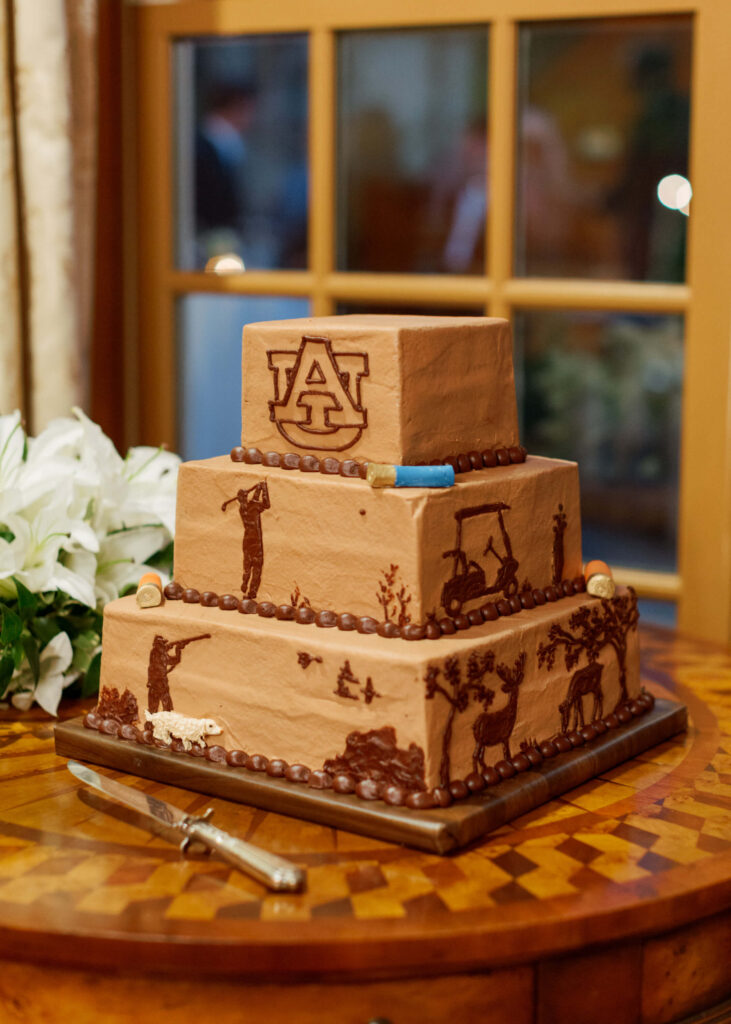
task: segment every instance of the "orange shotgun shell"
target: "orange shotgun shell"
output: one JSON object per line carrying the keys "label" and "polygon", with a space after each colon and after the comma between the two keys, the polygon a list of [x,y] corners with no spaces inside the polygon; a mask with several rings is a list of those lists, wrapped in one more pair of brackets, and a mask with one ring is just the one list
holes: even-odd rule
{"label": "orange shotgun shell", "polygon": [[592,596],[609,599],[615,595],[616,587],[610,567],[604,562],[600,560],[592,560],[586,564],[584,575],[587,582],[587,592]]}
{"label": "orange shotgun shell", "polygon": [[136,597],[137,603],[140,608],[146,608],[159,606],[163,602],[162,582],[160,576],[155,573],[146,573],[140,579],[136,593]]}

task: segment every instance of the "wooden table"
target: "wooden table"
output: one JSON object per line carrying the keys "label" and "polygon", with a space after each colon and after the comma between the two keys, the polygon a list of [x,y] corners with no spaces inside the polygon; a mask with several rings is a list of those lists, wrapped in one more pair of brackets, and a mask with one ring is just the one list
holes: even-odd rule
{"label": "wooden table", "polygon": [[731,997],[731,653],[646,627],[642,633],[644,683],[658,696],[679,698],[690,708],[691,730],[512,823],[458,855],[443,858],[129,777],[123,780],[196,813],[212,804],[218,825],[307,866],[310,885],[303,895],[274,895],[214,859],[181,860],[176,849],[120,817],[104,814],[53,753],[52,723],[40,713],[0,714],[0,1021],[51,1022],[72,1019],[75,1024],[130,1021],[248,1021],[362,1024],[378,1019],[398,1024],[457,1022],[664,1024]]}

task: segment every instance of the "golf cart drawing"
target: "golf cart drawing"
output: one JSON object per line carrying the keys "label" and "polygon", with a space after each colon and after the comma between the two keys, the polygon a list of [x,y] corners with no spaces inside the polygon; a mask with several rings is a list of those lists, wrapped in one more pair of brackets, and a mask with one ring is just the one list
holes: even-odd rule
{"label": "golf cart drawing", "polygon": [[[453,616],[458,615],[466,602],[484,596],[501,593],[507,598],[518,592],[517,572],[519,563],[513,556],[510,538],[504,523],[503,512],[510,509],[509,505],[499,502],[461,509],[454,513],[457,524],[456,547],[443,553],[442,558],[454,558],[451,578],[444,585],[441,596],[441,603],[448,614]],[[496,513],[502,540],[503,554],[496,547],[491,533],[483,552],[483,556],[492,555],[497,560],[498,566],[494,581],[488,585],[485,568],[476,561],[468,558],[462,547],[463,524],[466,519]]]}

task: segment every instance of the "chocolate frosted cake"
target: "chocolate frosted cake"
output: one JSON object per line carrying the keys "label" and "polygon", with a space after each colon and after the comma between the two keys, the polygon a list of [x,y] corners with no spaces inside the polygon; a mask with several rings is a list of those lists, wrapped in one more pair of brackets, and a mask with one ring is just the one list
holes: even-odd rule
{"label": "chocolate frosted cake", "polygon": [[529,456],[519,443],[509,325],[489,318],[345,316],[253,324],[244,329],[242,442],[228,455],[183,465],[179,479],[174,577],[160,606],[140,608],[133,595],[106,606],[100,704],[86,724],[133,742],[171,746],[173,750],[300,784],[426,810],[485,788],[626,723],[653,703],[640,687],[636,595],[620,588],[589,596],[582,571],[579,483],[575,464]]}

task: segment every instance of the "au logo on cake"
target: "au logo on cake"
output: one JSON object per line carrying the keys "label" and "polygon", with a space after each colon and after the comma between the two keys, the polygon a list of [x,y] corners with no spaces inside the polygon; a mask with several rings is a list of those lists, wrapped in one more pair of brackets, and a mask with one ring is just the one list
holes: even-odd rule
{"label": "au logo on cake", "polygon": [[334,352],[329,338],[304,336],[297,350],[268,350],[268,366],[274,377],[274,399],[269,401],[270,418],[284,437],[296,447],[321,451],[344,451],[358,441],[367,425],[367,411],[361,403],[361,378],[368,376],[368,355],[363,352]]}

